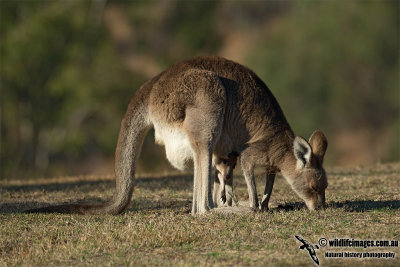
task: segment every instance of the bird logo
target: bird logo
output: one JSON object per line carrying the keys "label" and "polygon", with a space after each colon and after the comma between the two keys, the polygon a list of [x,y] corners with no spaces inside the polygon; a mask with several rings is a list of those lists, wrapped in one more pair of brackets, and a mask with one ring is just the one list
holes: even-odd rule
{"label": "bird logo", "polygon": [[316,254],[315,250],[320,248],[317,246],[319,245],[313,245],[309,242],[301,237],[297,235],[295,235],[296,239],[297,239],[303,244],[298,249],[307,250],[312,260],[318,265],[319,265],[319,260]]}

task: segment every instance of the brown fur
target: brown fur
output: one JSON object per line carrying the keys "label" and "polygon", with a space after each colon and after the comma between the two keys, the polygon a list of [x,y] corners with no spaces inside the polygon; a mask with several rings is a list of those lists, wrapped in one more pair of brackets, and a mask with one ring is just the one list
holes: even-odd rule
{"label": "brown fur", "polygon": [[[214,207],[211,195],[211,178],[212,158],[226,159],[231,152],[240,155],[240,162],[248,188],[251,208],[259,207],[253,172],[254,166],[261,165],[279,170],[299,195],[303,198],[310,209],[318,208],[323,205],[326,185],[326,176],[321,164],[326,148],[326,139],[321,132],[316,132],[310,140],[311,145],[294,135],[277,101],[268,88],[253,71],[235,62],[215,56],[202,56],[180,62],[172,66],[145,84],[136,92],[129,105],[121,126],[115,158],[116,191],[112,200],[103,205],[68,205],[39,209],[34,211],[49,211],[91,213],[106,213],[117,214],[126,209],[131,198],[136,164],[144,137],[150,127],[154,126],[160,142],[165,144],[168,158],[174,166],[185,166],[193,160],[194,166],[193,214],[203,213]],[[189,145],[178,142],[187,140]]]}
{"label": "brown fur", "polygon": [[215,158],[214,161],[216,171],[215,176],[213,195],[213,201],[215,206],[232,206],[233,202],[233,171],[236,165],[238,155],[234,153],[229,154],[227,159]]}

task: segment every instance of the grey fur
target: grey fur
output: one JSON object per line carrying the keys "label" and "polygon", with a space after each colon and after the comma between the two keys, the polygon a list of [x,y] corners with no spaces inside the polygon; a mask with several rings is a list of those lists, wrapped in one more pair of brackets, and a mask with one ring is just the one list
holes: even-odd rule
{"label": "grey fur", "polygon": [[237,63],[220,57],[204,56],[186,60],[175,64],[146,83],[133,96],[121,125],[115,159],[116,191],[113,198],[105,205],[67,205],[39,209],[34,211],[48,211],[87,213],[106,213],[117,214],[126,209],[131,198],[133,188],[136,164],[144,137],[150,127],[155,127],[157,142],[165,144],[167,157],[174,166],[182,169],[194,164],[194,181],[192,214],[200,214],[214,208],[211,192],[211,182],[212,158],[227,159],[232,152],[240,155],[240,162],[248,188],[251,208],[259,207],[253,171],[256,164],[279,170],[296,192],[303,198],[310,209],[320,208],[325,201],[326,176],[321,164],[327,145],[325,136],[320,132],[316,132],[310,140],[312,154],[300,168],[294,152],[295,137],[277,101],[268,88],[253,71]]}

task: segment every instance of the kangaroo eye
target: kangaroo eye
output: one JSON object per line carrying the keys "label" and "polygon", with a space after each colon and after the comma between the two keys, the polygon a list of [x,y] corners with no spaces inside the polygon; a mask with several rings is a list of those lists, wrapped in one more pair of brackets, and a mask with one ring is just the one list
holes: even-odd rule
{"label": "kangaroo eye", "polygon": [[311,183],[311,186],[312,190],[316,191],[314,192],[319,192],[320,191],[320,187],[318,183],[315,181]]}
{"label": "kangaroo eye", "polygon": [[318,192],[318,188],[315,186],[310,187],[315,191]]}

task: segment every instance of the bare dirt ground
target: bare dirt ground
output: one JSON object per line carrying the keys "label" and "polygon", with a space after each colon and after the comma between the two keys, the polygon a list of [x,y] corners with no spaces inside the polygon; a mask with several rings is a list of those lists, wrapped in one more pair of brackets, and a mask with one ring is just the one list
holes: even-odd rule
{"label": "bare dirt ground", "polygon": [[[157,176],[139,175],[131,204],[124,214],[117,216],[91,216],[56,214],[24,214],[23,210],[47,205],[74,202],[102,202],[111,197],[114,189],[113,177],[64,177],[48,179],[0,181],[0,266],[31,266],[58,265],[62,266],[111,265],[157,265],[204,266],[213,265],[258,266],[264,265],[283,266],[312,266],[313,262],[307,251],[298,249],[301,244],[293,235],[299,235],[316,246],[320,239],[346,238],[360,240],[400,240],[400,163],[374,165],[370,167],[345,168],[328,168],[327,209],[319,212],[309,212],[282,177],[277,178],[272,195],[269,212],[249,212],[247,208],[236,207],[234,212],[226,213],[216,212],[196,217],[190,215],[193,179],[191,174]],[[320,245],[315,251],[321,266],[348,266],[356,264],[366,266],[400,266],[400,248],[395,246],[383,247],[355,247],[337,248],[328,245],[324,247]],[[354,252],[359,253],[390,252],[395,254],[395,258],[328,258],[327,253]],[[239,201],[247,201],[247,191],[244,180],[238,171],[234,181],[234,192]],[[260,174],[256,182],[260,199],[265,178]]]}

